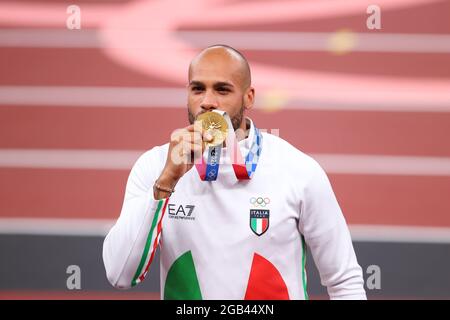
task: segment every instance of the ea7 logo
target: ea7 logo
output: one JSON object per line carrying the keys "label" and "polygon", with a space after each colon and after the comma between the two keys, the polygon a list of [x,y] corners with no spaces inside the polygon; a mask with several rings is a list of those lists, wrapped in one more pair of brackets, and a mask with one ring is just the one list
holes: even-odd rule
{"label": "ea7 logo", "polygon": [[193,216],[193,212],[196,206],[192,205],[182,205],[170,204],[169,202],[168,207],[168,213],[170,218],[179,219],[184,219],[193,220],[196,218]]}

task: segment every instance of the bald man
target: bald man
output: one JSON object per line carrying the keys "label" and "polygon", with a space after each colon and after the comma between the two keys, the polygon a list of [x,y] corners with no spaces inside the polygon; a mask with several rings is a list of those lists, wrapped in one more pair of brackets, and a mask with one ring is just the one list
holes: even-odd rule
{"label": "bald man", "polygon": [[[317,162],[282,139],[259,130],[246,114],[254,105],[255,91],[251,84],[250,66],[244,56],[229,46],[217,45],[205,49],[193,59],[189,67],[188,100],[188,117],[190,125],[175,132],[167,144],[155,147],[142,155],[133,166],[127,183],[124,202],[119,218],[104,240],[103,255],[108,281],[117,288],[129,288],[143,281],[148,272],[158,245],[160,249],[161,283],[161,299],[308,299],[305,264],[307,247],[310,248],[324,285],[332,299],[365,299],[362,272],[356,258],[348,228],[326,174]],[[229,129],[226,140],[220,145],[212,144],[215,137],[211,131],[199,129],[197,120],[211,115],[224,120],[210,122],[217,128],[223,126]]]}

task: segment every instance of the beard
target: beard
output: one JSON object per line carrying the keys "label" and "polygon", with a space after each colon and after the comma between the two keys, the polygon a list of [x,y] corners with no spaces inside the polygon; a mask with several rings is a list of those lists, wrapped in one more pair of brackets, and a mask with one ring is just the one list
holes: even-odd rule
{"label": "beard", "polygon": [[[242,101],[242,105],[239,111],[234,115],[229,114],[231,122],[233,126],[234,131],[238,130],[241,126],[244,116],[243,118],[245,108]],[[195,115],[190,111],[188,106],[188,115],[189,123],[192,125],[200,114],[204,113],[206,112],[201,112],[196,115]]]}

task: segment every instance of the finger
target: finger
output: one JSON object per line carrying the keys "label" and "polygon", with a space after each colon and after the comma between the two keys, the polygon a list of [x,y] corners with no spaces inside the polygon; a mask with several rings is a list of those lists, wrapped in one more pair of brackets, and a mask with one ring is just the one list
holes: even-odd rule
{"label": "finger", "polygon": [[173,131],[171,135],[171,141],[178,142],[179,142],[183,139],[183,135],[184,135],[186,131],[183,129],[177,129]]}
{"label": "finger", "polygon": [[176,143],[178,144],[174,145],[170,152],[170,160],[173,164],[178,165],[185,163],[185,148],[184,148],[182,143]]}
{"label": "finger", "polygon": [[195,131],[196,127],[195,123],[191,125],[190,125],[185,128],[187,131],[191,132]]}
{"label": "finger", "polygon": [[196,132],[201,133],[201,138],[203,141],[210,142],[214,139],[213,135],[209,132],[204,130],[203,129],[201,122],[202,121],[197,121],[192,125],[188,126],[186,129],[190,132]]}
{"label": "finger", "polygon": [[200,144],[184,142],[183,145],[184,152],[184,156],[186,163],[190,164],[195,163],[200,163],[201,158],[203,149],[202,143]]}
{"label": "finger", "polygon": [[214,139],[213,135],[208,131],[205,131],[203,134],[203,141],[210,142]]}
{"label": "finger", "polygon": [[202,141],[202,136],[201,132],[193,132],[192,135],[192,140],[194,143],[201,144],[203,140]]}
{"label": "finger", "polygon": [[200,132],[185,132],[182,137],[182,139],[177,142],[183,142],[196,144],[201,145],[199,144],[203,143],[202,136]]}
{"label": "finger", "polygon": [[181,138],[177,141],[180,142],[184,142],[191,143],[196,137],[194,132],[191,132],[185,129],[183,129],[183,131],[181,135]]}
{"label": "finger", "polygon": [[201,144],[191,144],[190,148],[192,149],[190,150],[196,154],[201,154],[202,152],[203,147],[203,143],[199,143]]}
{"label": "finger", "polygon": [[189,130],[192,130],[193,132],[197,132],[201,134],[204,130],[203,129],[202,122],[200,121],[195,121],[193,125],[189,126]]}
{"label": "finger", "polygon": [[191,160],[192,147],[192,143],[190,142],[185,141],[183,142],[182,143],[182,148],[184,163],[186,164],[190,162]]}

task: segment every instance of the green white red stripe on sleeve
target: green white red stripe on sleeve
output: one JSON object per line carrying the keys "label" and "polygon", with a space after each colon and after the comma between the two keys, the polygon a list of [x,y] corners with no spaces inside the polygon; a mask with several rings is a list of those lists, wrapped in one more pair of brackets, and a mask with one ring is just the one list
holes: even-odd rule
{"label": "green white red stripe on sleeve", "polygon": [[167,205],[169,198],[159,200],[152,222],[150,230],[148,234],[147,239],[141,259],[132,281],[131,286],[134,286],[144,280],[145,277],[152,262],[157,248],[162,227],[162,221]]}

